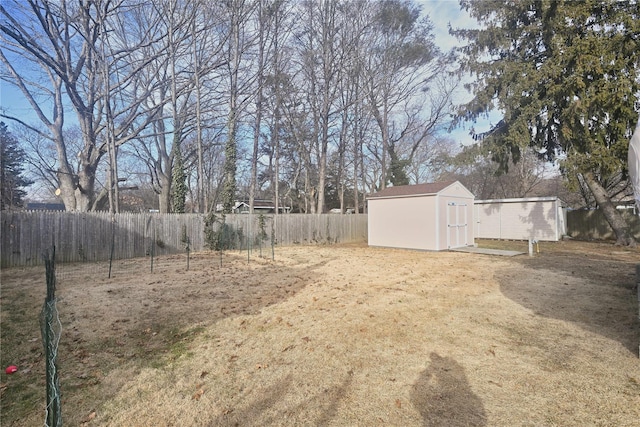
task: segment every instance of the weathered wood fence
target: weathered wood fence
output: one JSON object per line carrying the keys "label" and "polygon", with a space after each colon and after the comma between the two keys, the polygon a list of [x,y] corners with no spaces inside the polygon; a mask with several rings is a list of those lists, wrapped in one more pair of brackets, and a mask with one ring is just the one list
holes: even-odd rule
{"label": "weathered wood fence", "polygon": [[[56,244],[56,256],[59,262],[103,261],[109,259],[113,248],[113,259],[125,259],[146,256],[151,254],[160,255],[184,252],[186,237],[191,250],[198,251],[206,249],[204,233],[204,214],[192,214],[124,213],[113,215],[106,213],[82,213],[37,211],[25,212],[3,211],[0,215],[0,266],[5,267],[35,265],[43,264],[42,255],[52,244]],[[267,236],[262,245],[268,244],[273,229],[276,244],[281,246],[294,245],[326,244],[346,242],[367,242],[367,215],[360,214],[352,215],[323,214],[319,215],[288,214],[284,215],[263,215],[263,230]],[[600,240],[615,239],[614,235],[600,210],[567,212],[567,234],[575,238]],[[244,236],[252,247],[260,233],[260,215],[235,214],[225,216],[225,223]],[[640,217],[630,212],[622,211],[623,216],[629,223],[636,238],[640,239]],[[220,227],[222,218],[219,214],[216,227]]]}
{"label": "weathered wood fence", "polygon": [[[597,209],[595,210],[576,210],[567,212],[567,234],[574,238],[582,240],[611,240],[615,239],[615,234],[606,220],[601,210]],[[640,217],[629,210],[620,212],[629,225],[636,239],[640,239]]]}
{"label": "weathered wood fence", "polygon": [[[0,266],[5,267],[43,264],[42,253],[54,243],[56,247],[56,257],[59,262],[103,261],[109,259],[113,249],[113,259],[123,259],[146,256],[152,252],[156,255],[184,252],[187,238],[191,250],[198,251],[206,249],[204,234],[204,214],[189,214],[125,213],[113,215],[106,213],[83,213],[35,211],[27,212],[13,212],[3,211],[1,215],[1,227]],[[284,215],[263,215],[263,229],[269,240],[273,229],[276,245],[315,244],[367,241],[367,215],[342,215],[326,214],[318,215],[288,214]],[[253,244],[260,232],[260,215],[225,215],[224,222],[247,238],[247,244]],[[222,218],[219,214],[216,227],[220,227]]]}

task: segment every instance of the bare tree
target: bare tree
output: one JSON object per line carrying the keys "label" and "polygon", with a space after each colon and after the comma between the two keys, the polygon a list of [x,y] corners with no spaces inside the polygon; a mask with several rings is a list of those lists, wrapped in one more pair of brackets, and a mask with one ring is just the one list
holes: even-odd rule
{"label": "bare tree", "polygon": [[224,62],[220,56],[223,44],[219,42],[220,33],[212,30],[216,24],[215,5],[208,5],[206,1],[197,1],[195,5],[191,23],[191,42],[193,74],[195,95],[195,110],[194,115],[195,121],[197,164],[197,211],[207,213],[209,204],[208,197],[209,193],[206,188],[205,163],[205,145],[203,137],[208,126],[206,118],[207,106],[211,106],[211,100],[207,98],[208,92],[205,87],[207,80],[207,75],[217,68],[221,67]]}
{"label": "bare tree", "polygon": [[[425,89],[432,78],[444,68],[440,53],[433,41],[432,26],[427,17],[421,17],[419,7],[413,4],[395,0],[385,0],[376,3],[374,22],[368,35],[369,44],[364,65],[365,81],[371,112],[380,130],[382,146],[380,153],[382,174],[379,188],[385,188],[389,177],[388,170],[392,170],[393,184],[406,183],[404,172],[407,162],[399,158],[394,144],[406,130],[401,131],[394,141],[393,136],[393,112]],[[388,155],[391,162],[387,164]]]}
{"label": "bare tree", "polygon": [[[509,162],[507,170],[501,170],[499,165],[492,160],[492,152],[480,143],[473,146],[466,147],[459,153],[450,159],[449,163],[451,167],[440,175],[449,179],[458,179],[480,199],[505,198],[519,198],[539,195],[539,190],[546,179],[554,175],[554,167],[552,163],[540,158],[540,154],[531,149],[522,152],[521,159],[517,163]],[[555,174],[559,173],[556,167]]]}
{"label": "bare tree", "polygon": [[[252,206],[257,196],[273,198],[278,211],[284,199],[301,212],[320,213],[333,206],[363,208],[365,195],[391,182],[400,183],[418,157],[425,160],[448,111],[453,82],[437,78],[445,63],[433,44],[429,21],[421,19],[418,5],[410,1],[390,0],[230,0],[222,3],[199,0],[83,0],[77,4],[64,1],[29,0],[25,3],[15,1],[1,5],[2,78],[24,91],[42,125],[33,125],[4,111],[6,116],[56,143],[55,158],[47,167],[55,168],[56,184],[69,210],[97,209],[108,202],[112,211],[119,211],[119,167],[126,162],[128,172],[140,175],[146,167],[147,184],[157,192],[161,211],[183,210],[191,196],[193,209],[204,212],[220,201],[229,212],[241,187],[248,195]],[[80,127],[81,145],[67,138],[70,125]],[[19,73],[25,63],[39,73]]]}
{"label": "bare tree", "polygon": [[252,42],[253,34],[249,35],[245,31],[249,30],[247,26],[255,5],[247,0],[231,0],[224,5],[224,12],[229,24],[226,50],[227,60],[227,74],[228,84],[226,88],[226,93],[228,101],[227,127],[227,140],[225,146],[225,154],[224,177],[222,200],[224,212],[230,213],[232,209],[236,195],[237,187],[236,177],[238,157],[238,143],[237,138],[238,128],[242,112],[251,97],[245,92],[254,76],[241,75],[241,64],[245,53]]}
{"label": "bare tree", "polygon": [[[459,149],[457,143],[448,136],[433,135],[426,140],[411,156],[411,160],[408,169],[408,175],[412,184],[438,181],[450,171],[451,159]],[[403,147],[402,155],[406,157],[410,156],[412,147]]]}
{"label": "bare tree", "polygon": [[301,35],[298,40],[301,69],[309,104],[313,115],[312,133],[314,139],[311,147],[316,156],[317,182],[309,193],[311,205],[311,213],[322,213],[325,209],[325,192],[327,168],[327,161],[333,121],[337,113],[338,85],[342,73],[341,62],[344,56],[344,51],[340,48],[339,33],[341,15],[340,10],[341,2],[328,0],[319,2],[311,1],[304,1],[302,7],[303,11]]}
{"label": "bare tree", "polygon": [[257,47],[258,51],[255,106],[255,117],[253,141],[251,160],[251,170],[249,194],[249,208],[251,213],[253,213],[257,186],[258,162],[259,146],[261,132],[263,108],[263,94],[265,75],[265,66],[267,46],[267,28],[268,30],[267,20],[269,16],[268,7],[265,7],[265,0],[258,0],[257,13],[257,26],[258,36]]}
{"label": "bare tree", "polygon": [[[149,31],[141,31],[136,38],[131,35],[119,42],[117,49],[103,48],[105,42],[104,33],[108,33],[116,26],[127,26],[121,22],[129,16],[124,11],[124,1],[86,1],[74,6],[64,1],[58,2],[29,0],[3,4],[0,9],[3,19],[0,23],[3,44],[1,60],[9,71],[3,78],[20,89],[49,133],[47,137],[56,144],[57,166],[57,177],[62,198],[68,210],[86,211],[95,207],[95,195],[96,172],[101,159],[107,152],[109,137],[116,148],[135,136],[147,123],[139,121],[142,104],[147,93],[136,84],[136,73],[151,59],[136,57],[135,53],[141,45],[154,42]],[[82,130],[83,146],[77,153],[70,153],[63,134],[67,105],[71,105],[75,113],[75,119]],[[42,95],[50,95],[52,100],[49,116],[37,102]],[[16,72],[16,62],[32,66],[34,74]],[[38,128],[14,116],[2,114],[7,118],[24,125],[37,132]],[[108,105],[111,110],[112,129],[108,128],[105,111]],[[48,84],[42,85],[37,76],[38,72],[47,77]],[[109,67],[110,84],[106,87],[105,67]],[[102,53],[110,52],[109,64],[103,64],[107,59]],[[77,167],[72,166],[71,158],[77,158]],[[128,9],[142,6],[136,4]]]}

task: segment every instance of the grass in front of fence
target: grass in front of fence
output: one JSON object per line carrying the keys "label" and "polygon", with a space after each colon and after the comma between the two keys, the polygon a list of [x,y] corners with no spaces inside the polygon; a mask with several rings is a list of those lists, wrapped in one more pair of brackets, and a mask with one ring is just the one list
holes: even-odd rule
{"label": "grass in front of fence", "polygon": [[[33,413],[34,408],[44,408],[45,394],[45,382],[43,348],[39,324],[39,315],[45,295],[44,272],[41,276],[41,295],[38,295],[34,286],[28,286],[8,292],[6,275],[2,273],[2,296],[0,300],[0,325],[2,370],[0,384],[0,392],[2,407],[0,412],[2,416],[1,425],[5,425],[6,414],[11,414],[8,419],[19,420],[24,418]],[[10,365],[16,365],[18,369],[17,373],[6,375],[5,368]],[[24,279],[30,275],[18,271],[18,276]],[[44,411],[40,420],[44,420]]]}
{"label": "grass in front of fence", "polygon": [[[292,286],[285,278],[275,290],[252,292],[250,288],[238,291],[233,287],[261,280],[270,275],[261,271],[275,267],[276,272],[281,270],[266,251],[262,257],[254,251],[248,264],[246,251],[191,253],[188,267],[186,254],[156,257],[152,274],[149,258],[114,260],[109,278],[109,262],[57,264],[59,302],[58,307],[63,325],[59,356],[60,379],[63,396],[62,414],[64,421],[83,422],[93,413],[97,402],[118,392],[130,377],[144,369],[162,369],[175,361],[191,357],[190,342],[204,332],[204,326],[217,318],[251,312],[266,303],[282,298],[292,291]],[[45,380],[43,348],[38,317],[46,294],[43,267],[3,269],[1,307],[2,365],[17,364],[19,371],[10,376],[2,372],[1,391],[2,407],[0,425],[39,425],[44,418]]]}
{"label": "grass in front of fence", "polygon": [[[63,395],[62,415],[66,425],[162,425],[171,422],[177,425],[417,425],[516,425],[524,419],[539,425],[633,425],[640,416],[640,408],[629,404],[629,398],[640,393],[640,367],[637,362],[637,308],[631,301],[635,267],[640,251],[580,242],[557,242],[544,247],[539,255],[508,258],[445,252],[440,253],[373,248],[360,245],[280,248],[275,260],[227,252],[221,268],[217,253],[193,253],[188,272],[184,256],[160,257],[151,275],[147,259],[114,262],[113,277],[107,280],[105,264],[77,264],[59,267],[58,304],[63,326],[59,365]],[[44,389],[41,341],[28,343],[29,337],[39,337],[37,318],[44,296],[44,272],[36,269],[3,270],[2,319],[3,364],[7,346],[20,368],[23,360],[32,370],[2,377],[2,426],[29,426],[42,424]],[[28,397],[31,389],[41,395]]]}
{"label": "grass in front of fence", "polygon": [[528,241],[509,240],[487,239],[475,239],[475,243],[479,248],[494,249],[516,251],[521,252],[528,253]]}
{"label": "grass in front of fence", "polygon": [[[115,393],[126,376],[108,385],[103,381],[115,372],[135,372],[146,367],[159,369],[176,360],[188,356],[190,341],[203,331],[202,327],[183,328],[178,325],[180,319],[174,319],[175,323],[168,319],[162,324],[141,331],[133,330],[120,334],[98,333],[93,335],[74,326],[75,319],[69,318],[68,307],[63,300],[59,305],[66,311],[61,314],[63,326],[59,355],[59,361],[63,399],[62,412],[63,420],[78,420],[79,412],[84,410],[84,415],[89,416],[95,403],[103,399],[106,393]],[[2,353],[2,379],[0,385],[2,408],[0,425],[40,425],[44,419],[45,385],[45,368],[43,344],[38,323],[38,312],[42,307],[38,305],[44,286],[26,285],[23,290],[7,288],[13,272],[3,275],[3,288],[1,317]],[[39,279],[40,273],[38,268],[23,269],[20,275],[31,282]],[[3,368],[11,364],[18,365],[18,371],[10,376],[5,373]]]}

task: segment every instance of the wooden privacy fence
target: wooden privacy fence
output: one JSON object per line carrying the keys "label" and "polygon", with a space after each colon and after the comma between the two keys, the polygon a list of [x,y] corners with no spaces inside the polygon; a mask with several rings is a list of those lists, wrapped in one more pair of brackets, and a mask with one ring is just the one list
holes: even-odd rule
{"label": "wooden privacy fence", "polygon": [[[108,213],[47,212],[43,211],[16,212],[2,211],[0,266],[5,267],[43,264],[42,255],[54,243],[56,247],[56,257],[59,262],[105,261],[110,258],[113,249],[113,259],[121,259],[184,252],[187,239],[192,252],[206,249],[204,234],[205,226],[204,222],[205,216],[201,214],[124,213],[112,215]],[[314,244],[367,241],[367,215],[341,215],[323,214],[319,215],[287,214],[287,215],[263,215],[262,227],[270,242],[272,231],[277,245]],[[246,238],[246,244],[253,245],[260,230],[260,215],[235,214],[225,216],[224,221],[231,229],[240,230]],[[222,216],[217,214],[217,222],[214,228],[220,227]]]}
{"label": "wooden privacy fence", "polygon": [[[567,234],[572,237],[583,240],[615,240],[615,234],[606,220],[601,210],[598,209],[594,210],[575,210],[567,212]],[[632,233],[636,239],[640,239],[640,216],[634,214],[631,210],[621,211],[622,216],[629,225]]]}

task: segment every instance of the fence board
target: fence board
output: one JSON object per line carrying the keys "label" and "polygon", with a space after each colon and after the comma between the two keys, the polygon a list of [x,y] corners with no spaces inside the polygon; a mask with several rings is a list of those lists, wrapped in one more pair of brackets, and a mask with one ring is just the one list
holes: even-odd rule
{"label": "fence board", "polygon": [[[3,211],[1,219],[0,266],[5,267],[35,265],[43,264],[42,253],[55,242],[57,259],[62,262],[104,261],[109,259],[113,234],[114,260],[148,256],[153,249],[157,255],[185,252],[184,234],[188,238],[190,249],[194,251],[205,250],[204,227],[204,216],[200,214],[125,213],[113,215],[104,212],[96,213],[55,212],[38,211],[16,212]],[[273,227],[276,245],[301,245],[367,241],[367,215],[346,215],[324,214],[319,215],[287,214],[283,215],[264,215],[266,237],[263,241],[263,246],[269,245]],[[249,244],[254,247],[260,244],[258,240],[260,215],[235,214],[225,216],[224,221],[234,229],[241,231],[243,237],[242,248]]]}
{"label": "fence board", "polygon": [[[583,240],[615,240],[615,235],[601,210],[597,209],[595,210],[576,210],[567,212],[567,234],[575,238]],[[630,210],[620,212],[629,225],[632,233],[636,239],[640,239],[640,217]]]}

